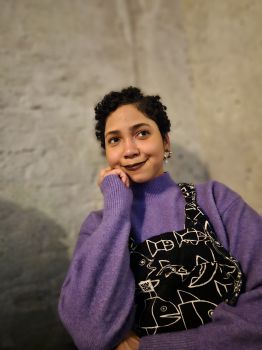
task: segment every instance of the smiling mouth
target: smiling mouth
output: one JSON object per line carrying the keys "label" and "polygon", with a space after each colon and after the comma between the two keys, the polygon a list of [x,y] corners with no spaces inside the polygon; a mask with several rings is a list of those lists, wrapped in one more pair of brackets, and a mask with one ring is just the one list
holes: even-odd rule
{"label": "smiling mouth", "polygon": [[130,165],[127,165],[123,167],[127,170],[134,171],[141,168],[146,162],[148,160],[141,162]]}

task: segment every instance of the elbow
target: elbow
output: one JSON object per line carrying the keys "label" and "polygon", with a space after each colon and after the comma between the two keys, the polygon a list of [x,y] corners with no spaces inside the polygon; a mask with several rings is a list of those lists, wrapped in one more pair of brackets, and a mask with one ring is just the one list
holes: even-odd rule
{"label": "elbow", "polygon": [[58,310],[59,316],[62,322],[69,334],[72,338],[78,350],[111,350],[118,345],[132,327],[134,317],[133,312],[123,319],[123,317],[116,317],[115,321],[108,324],[106,319],[97,320],[97,315],[85,313],[74,305],[66,302],[66,296],[61,295],[58,305]]}
{"label": "elbow", "polygon": [[58,305],[58,312],[61,320],[79,350],[112,350],[126,335],[131,329],[133,325],[135,311],[134,309],[133,296],[134,293],[132,285],[129,292],[130,296],[122,298],[117,294],[112,292],[98,297],[98,293],[94,293],[94,290],[83,286],[76,288],[77,283],[74,283],[72,280],[68,279],[62,288]]}
{"label": "elbow", "polygon": [[[92,335],[92,332],[88,324],[90,320],[82,318],[81,313],[75,306],[70,303],[66,302],[66,296],[61,296],[59,300],[58,307],[58,312],[60,319],[68,333],[71,337],[78,350],[92,350],[96,349],[99,350],[103,350],[107,349],[103,344],[99,345],[95,340],[97,337],[94,335]],[[104,337],[100,337],[101,341]]]}

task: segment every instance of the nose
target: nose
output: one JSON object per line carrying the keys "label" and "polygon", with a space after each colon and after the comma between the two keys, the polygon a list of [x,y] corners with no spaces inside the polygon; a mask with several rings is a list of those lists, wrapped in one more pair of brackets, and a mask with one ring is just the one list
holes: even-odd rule
{"label": "nose", "polygon": [[124,147],[124,158],[133,158],[139,155],[139,148],[138,148],[136,143],[134,139],[133,138],[129,138],[125,140]]}

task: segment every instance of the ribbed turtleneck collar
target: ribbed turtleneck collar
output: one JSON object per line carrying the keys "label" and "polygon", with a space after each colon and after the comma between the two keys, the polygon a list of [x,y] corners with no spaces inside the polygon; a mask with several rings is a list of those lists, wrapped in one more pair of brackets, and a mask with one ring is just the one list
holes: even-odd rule
{"label": "ribbed turtleneck collar", "polygon": [[147,194],[152,195],[156,195],[161,193],[168,189],[168,188],[173,187],[176,185],[175,183],[168,172],[165,172],[159,176],[147,182],[143,183],[133,183],[131,187],[133,191],[134,197],[138,197],[143,196]]}

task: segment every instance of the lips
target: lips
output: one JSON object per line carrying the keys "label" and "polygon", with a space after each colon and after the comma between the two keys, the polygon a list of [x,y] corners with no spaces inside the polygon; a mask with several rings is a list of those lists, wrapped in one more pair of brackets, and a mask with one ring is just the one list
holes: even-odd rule
{"label": "lips", "polygon": [[136,163],[129,165],[124,166],[125,169],[130,171],[134,171],[139,169],[147,162],[145,161],[137,163]]}

